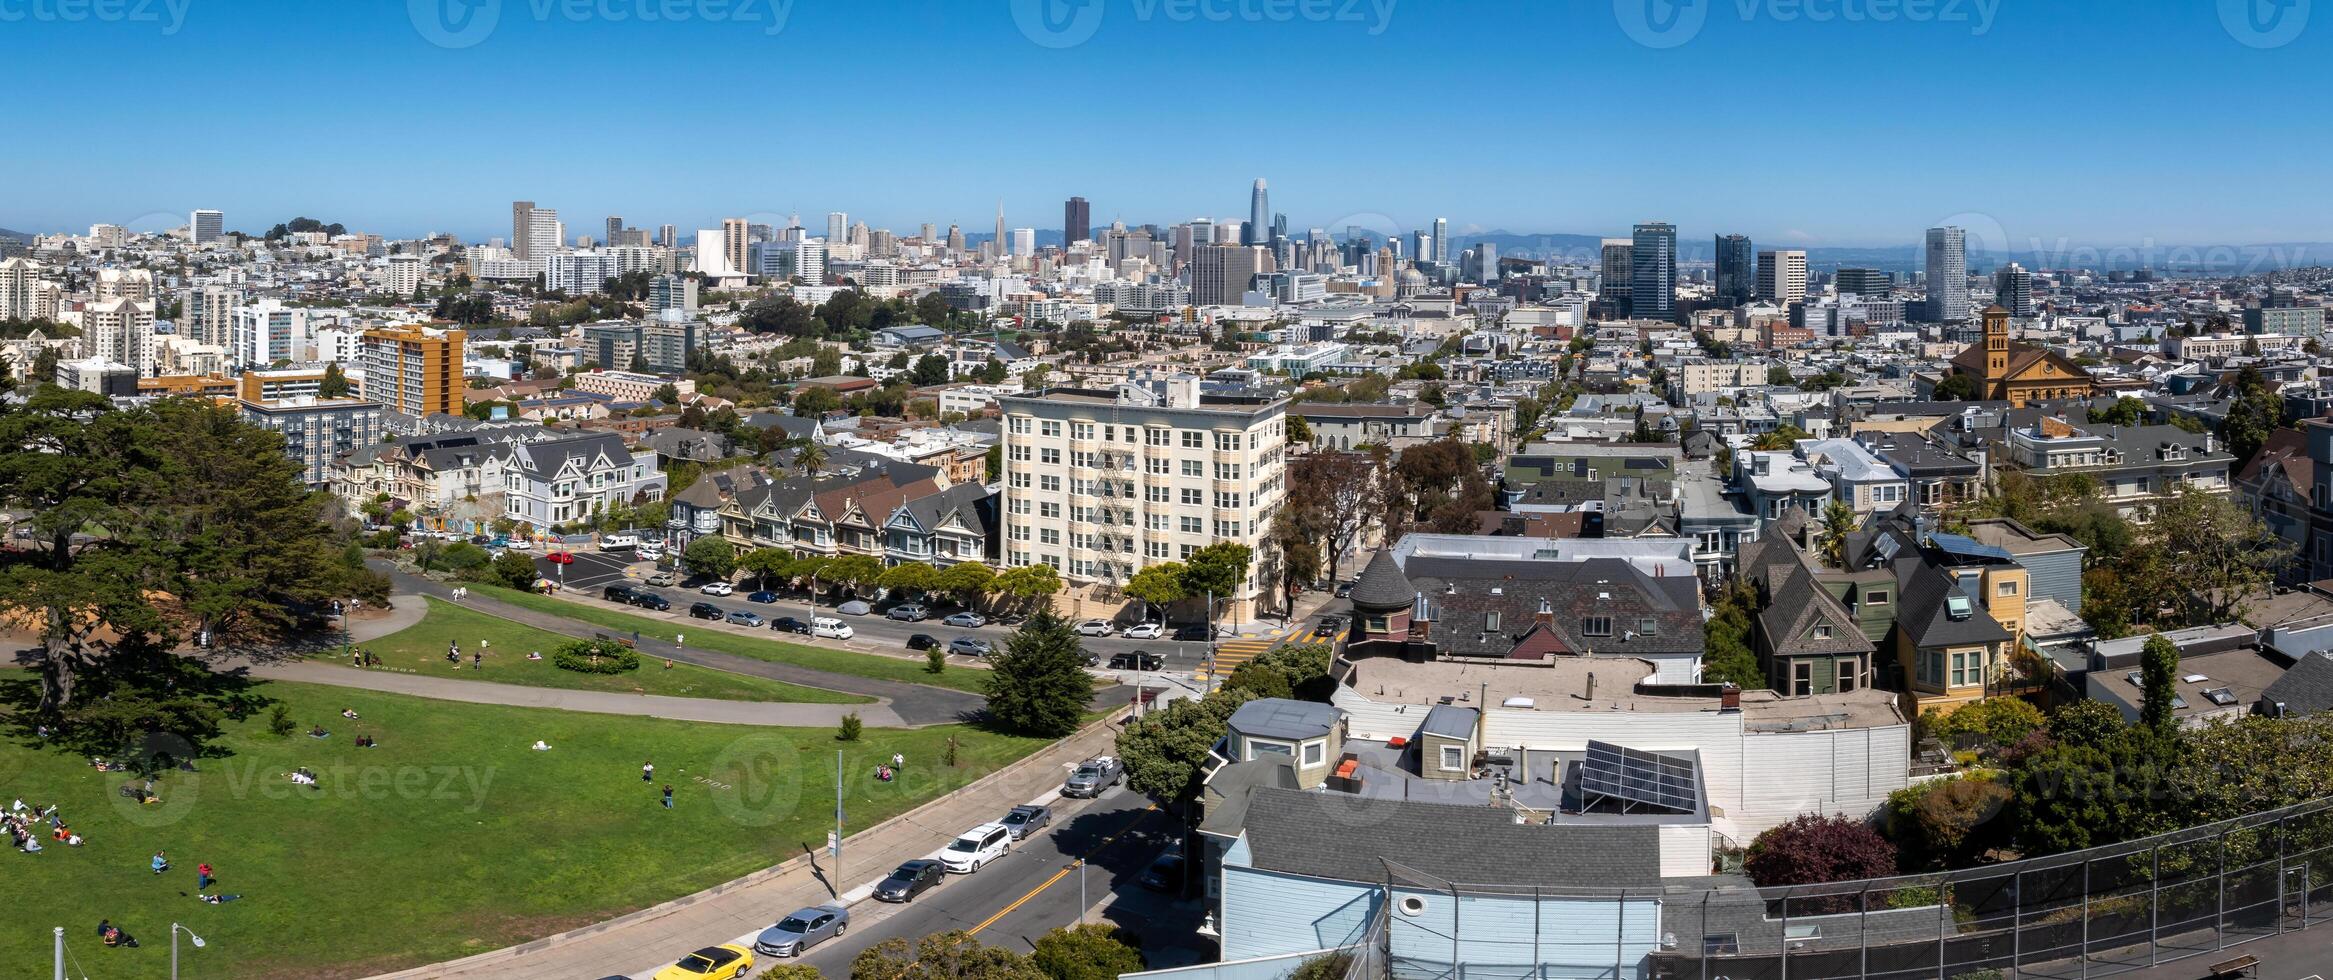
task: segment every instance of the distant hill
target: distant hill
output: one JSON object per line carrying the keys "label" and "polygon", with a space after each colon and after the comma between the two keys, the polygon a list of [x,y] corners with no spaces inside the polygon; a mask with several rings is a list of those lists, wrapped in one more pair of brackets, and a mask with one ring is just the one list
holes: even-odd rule
{"label": "distant hill", "polygon": [[29,244],[35,238],[32,234],[0,228],[0,239],[12,240]]}

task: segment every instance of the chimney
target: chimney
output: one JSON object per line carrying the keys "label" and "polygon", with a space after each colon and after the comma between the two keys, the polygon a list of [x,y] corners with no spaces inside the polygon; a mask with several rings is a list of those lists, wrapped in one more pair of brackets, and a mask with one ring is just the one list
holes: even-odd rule
{"label": "chimney", "polygon": [[1432,618],[1431,610],[1423,592],[1419,591],[1414,595],[1412,617],[1408,633],[1409,639],[1414,642],[1424,642],[1429,639]]}
{"label": "chimney", "polygon": [[1741,708],[1741,691],[1739,687],[1729,683],[1721,690],[1721,711],[1732,712],[1738,712]]}
{"label": "chimney", "polygon": [[1552,627],[1554,619],[1551,601],[1547,597],[1542,596],[1538,609],[1534,615],[1534,621],[1539,624]]}

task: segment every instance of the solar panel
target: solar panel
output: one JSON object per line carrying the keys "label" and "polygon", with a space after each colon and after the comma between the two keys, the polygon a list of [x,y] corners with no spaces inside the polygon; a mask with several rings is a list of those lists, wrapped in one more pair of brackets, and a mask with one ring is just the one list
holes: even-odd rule
{"label": "solar panel", "polygon": [[1649,806],[1682,813],[1694,813],[1698,807],[1698,780],[1695,764],[1688,759],[1662,755],[1591,740],[1581,767],[1581,789],[1585,795],[1618,800],[1624,812],[1636,806]]}

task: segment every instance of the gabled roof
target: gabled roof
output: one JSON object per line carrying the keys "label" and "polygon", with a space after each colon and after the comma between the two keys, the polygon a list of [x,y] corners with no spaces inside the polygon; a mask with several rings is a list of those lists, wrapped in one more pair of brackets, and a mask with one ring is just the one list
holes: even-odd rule
{"label": "gabled roof", "polygon": [[[1445,652],[1475,657],[1507,657],[1532,630],[1543,607],[1552,615],[1552,631],[1568,650],[1640,656],[1700,654],[1706,641],[1698,581],[1690,576],[1656,576],[1642,571],[1634,562],[1616,558],[1592,558],[1580,561],[1545,561],[1413,556],[1406,566],[1409,580],[1425,593],[1434,624],[1430,634]],[[1590,619],[1610,633],[1586,634]],[[1498,629],[1488,629],[1493,612],[1498,614]]]}
{"label": "gabled roof", "polygon": [[2288,715],[2304,715],[2333,709],[2333,652],[2317,651],[2302,657],[2263,691],[2262,697],[2266,702],[2283,704]]}
{"label": "gabled roof", "polygon": [[[1906,630],[1916,647],[1972,645],[2006,642],[2012,638],[1985,609],[1981,597],[1968,595],[1951,576],[1941,569],[1930,565],[1918,554],[1896,559],[1900,604],[1897,627]],[[1950,598],[1961,596],[1969,603],[1970,610],[1966,618],[1954,619],[1950,613]]]}
{"label": "gabled roof", "polygon": [[541,442],[516,444],[513,448],[513,458],[524,471],[539,478],[547,478],[572,465],[580,468],[589,466],[603,458],[612,465],[627,466],[632,463],[632,456],[622,437],[615,433],[593,433],[566,438]]}

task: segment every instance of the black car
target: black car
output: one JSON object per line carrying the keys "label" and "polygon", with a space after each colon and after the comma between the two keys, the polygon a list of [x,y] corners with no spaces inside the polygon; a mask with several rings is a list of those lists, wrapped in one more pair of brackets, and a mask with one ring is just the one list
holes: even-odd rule
{"label": "black car", "polygon": [[1163,656],[1149,653],[1145,651],[1137,651],[1130,653],[1122,653],[1113,655],[1108,662],[1108,669],[1117,670],[1156,671],[1163,669],[1165,662]]}
{"label": "black car", "polygon": [[941,646],[941,640],[929,634],[915,633],[906,640],[906,647],[911,650],[926,650]]}
{"label": "black car", "polygon": [[1335,598],[1350,598],[1353,587],[1353,583],[1349,581],[1337,584],[1333,594]]}
{"label": "black car", "polygon": [[704,602],[695,602],[688,608],[688,615],[694,618],[714,620],[724,619],[725,614],[724,610],[710,603]]}
{"label": "black car", "polygon": [[808,635],[811,631],[811,624],[807,621],[789,616],[781,616],[772,621],[770,625],[773,630],[780,632]]}
{"label": "black car", "polygon": [[1172,636],[1173,640],[1183,642],[1203,642],[1209,640],[1207,627],[1201,623],[1177,627]]}
{"label": "black car", "polygon": [[901,903],[910,901],[917,895],[945,879],[944,866],[938,861],[926,859],[906,861],[875,887],[873,894],[878,901]]}
{"label": "black car", "polygon": [[1172,853],[1162,855],[1151,863],[1141,874],[1138,879],[1141,885],[1156,891],[1171,892],[1180,890],[1183,886],[1185,863],[1183,855]]}
{"label": "black car", "polygon": [[655,593],[642,591],[635,591],[632,602],[636,607],[658,611],[668,611],[671,607],[671,602],[662,596]]}
{"label": "black car", "polygon": [[1344,630],[1346,624],[1343,618],[1338,616],[1326,616],[1321,619],[1311,632],[1311,636],[1317,638],[1326,638],[1331,637]]}
{"label": "black car", "polygon": [[627,585],[618,584],[607,586],[603,591],[603,599],[613,602],[631,604],[635,602],[635,591]]}

